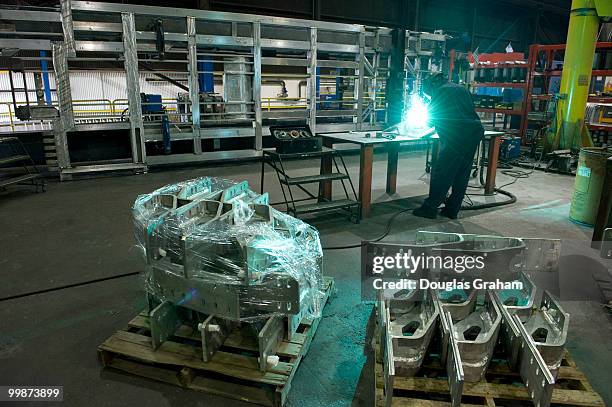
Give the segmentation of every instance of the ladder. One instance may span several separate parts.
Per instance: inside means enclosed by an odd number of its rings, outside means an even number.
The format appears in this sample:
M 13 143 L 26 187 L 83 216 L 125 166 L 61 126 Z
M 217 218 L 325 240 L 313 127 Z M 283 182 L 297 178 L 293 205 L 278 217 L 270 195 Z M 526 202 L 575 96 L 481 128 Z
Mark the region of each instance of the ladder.
M 263 193 L 264 171 L 266 163 L 276 171 L 281 188 L 287 213 L 299 218 L 301 215 L 322 212 L 342 210 L 349 214 L 350 219 L 356 223 L 360 222 L 360 206 L 354 186 L 350 178 L 344 159 L 338 150 L 323 147 L 321 151 L 290 154 L 281 154 L 269 149 L 264 149 L 261 172 L 261 187 Z M 318 174 L 294 177 L 288 174 L 285 164 L 287 160 L 301 160 L 326 157 L 330 157 L 335 170 L 328 174 Z M 342 184 L 345 197 L 339 199 L 326 199 L 322 196 L 320 184 L 338 181 Z M 308 190 L 305 185 L 317 184 L 318 192 L 314 193 Z M 306 198 L 296 199 L 297 189 L 306 194 Z
M 27 80 L 25 70 L 22 69 L 18 71 L 16 71 L 9 69 L 8 74 L 10 86 L 11 97 L 14 110 L 16 117 L 22 120 L 30 120 L 30 111 L 29 113 L 30 106 L 29 97 L 29 93 L 27 85 Z M 21 73 L 21 77 L 23 84 L 23 88 L 16 88 L 13 76 L 14 72 Z M 24 93 L 26 106 L 17 106 L 17 95 L 18 91 Z
M 37 193 L 40 191 L 45 192 L 45 183 L 33 160 L 23 144 L 17 137 L 0 137 L 0 189 L 5 190 L 8 185 L 29 185 L 34 187 Z

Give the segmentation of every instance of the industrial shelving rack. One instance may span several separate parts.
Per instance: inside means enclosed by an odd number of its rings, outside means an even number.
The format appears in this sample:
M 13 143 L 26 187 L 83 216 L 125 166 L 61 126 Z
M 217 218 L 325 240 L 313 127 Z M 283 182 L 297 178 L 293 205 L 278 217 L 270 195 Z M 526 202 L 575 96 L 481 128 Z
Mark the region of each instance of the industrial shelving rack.
M 529 127 L 529 122 L 537 122 L 542 123 L 549 120 L 545 113 L 549 109 L 541 109 L 539 114 L 533 114 L 532 106 L 532 102 L 537 100 L 550 101 L 554 98 L 549 89 L 551 77 L 560 77 L 562 74 L 562 69 L 558 69 L 554 64 L 556 54 L 565 50 L 566 44 L 544 45 L 535 44 L 530 46 L 529 53 L 527 78 L 524 108 L 522 114 L 522 120 L 520 133 L 523 138 L 523 143 Z M 587 102 L 600 103 L 612 103 L 612 97 L 590 96 Z M 539 94 L 533 94 L 535 78 L 542 77 L 544 78 L 542 85 L 544 91 Z M 596 45 L 596 52 L 599 52 L 608 50 L 612 51 L 612 42 L 598 42 Z M 592 77 L 607 77 L 612 76 L 612 70 L 592 70 Z M 586 123 L 589 130 L 603 130 L 612 131 L 612 127 Z M 544 64 L 540 67 L 538 64 Z
M 523 89 L 523 94 L 522 105 L 520 109 L 485 108 L 481 107 L 476 107 L 476 111 L 484 113 L 493 113 L 493 126 L 495 123 L 497 114 L 501 114 L 504 115 L 504 128 L 507 121 L 508 116 L 521 116 L 521 125 L 519 130 L 514 132 L 518 135 L 523 134 L 524 113 L 525 105 L 527 100 L 526 95 L 527 94 L 526 90 L 528 83 L 528 73 L 526 73 L 524 77 L 516 78 L 511 81 L 507 80 L 503 82 L 474 82 L 471 84 L 472 88 L 485 87 L 508 88 Z M 526 68 L 526 64 L 516 62 L 512 63 L 507 61 L 500 61 L 499 63 L 495 63 L 488 65 L 477 65 L 475 71 L 480 69 L 487 70 L 493 70 L 498 69 L 501 67 L 510 69 L 515 68 Z M 509 133 L 513 131 L 504 129 Z
M 561 76 L 562 70 L 554 66 L 555 53 L 565 51 L 565 44 L 545 45 L 534 44 L 530 46 L 526 73 L 524 81 L 514 82 L 473 82 L 471 87 L 498 87 L 523 89 L 522 109 L 508 109 L 486 108 L 477 107 L 476 111 L 485 113 L 502 114 L 510 116 L 520 116 L 521 120 L 520 127 L 515 133 L 522 138 L 523 145 L 526 141 L 526 136 L 530 127 L 529 122 L 545 122 L 550 119 L 547 115 L 547 109 L 540 110 L 536 115 L 532 103 L 538 100 L 550 101 L 554 98 L 549 89 L 550 77 Z M 534 94 L 534 82 L 537 77 L 545 78 L 542 85 L 544 91 L 539 94 Z M 612 97 L 590 96 L 588 102 L 612 103 Z M 592 70 L 592 77 L 605 77 L 612 76 L 612 70 Z M 593 124 L 586 124 L 590 130 L 601 130 L 612 131 L 612 126 Z M 612 42 L 599 42 L 596 47 L 596 51 L 612 50 Z M 478 66 L 476 69 L 496 69 L 496 65 Z M 543 66 L 537 65 L 543 63 Z

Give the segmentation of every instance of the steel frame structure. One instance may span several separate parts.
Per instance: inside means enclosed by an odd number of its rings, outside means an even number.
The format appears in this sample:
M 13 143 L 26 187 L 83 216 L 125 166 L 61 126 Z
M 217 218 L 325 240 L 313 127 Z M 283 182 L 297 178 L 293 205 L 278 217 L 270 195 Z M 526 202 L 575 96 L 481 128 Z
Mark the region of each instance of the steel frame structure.
M 387 28 L 234 13 L 83 1 L 61 0 L 61 8 L 45 11 L 34 9 L 0 9 L 0 18 L 15 25 L 13 36 L 0 38 L 0 49 L 16 49 L 18 58 L 23 51 L 51 51 L 60 117 L 53 124 L 60 174 L 63 180 L 82 172 L 130 169 L 145 172 L 148 166 L 211 160 L 258 158 L 262 155 L 263 137 L 270 135 L 265 121 L 292 119 L 307 120 L 313 132 L 320 132 L 381 129 L 386 124 L 386 105 L 377 102 L 388 76 L 391 45 L 391 30 Z M 158 123 L 143 120 L 139 76 L 145 63 L 155 68 L 183 66 L 182 74 L 186 74 L 190 109 L 185 122 L 175 123 L 176 132 L 172 140 L 192 140 L 192 152 L 167 155 L 147 155 L 147 143 L 162 140 L 162 132 Z M 206 126 L 206 113 L 200 111 L 198 83 L 198 63 L 202 55 L 218 58 L 217 63 L 232 54 L 246 55 L 252 85 L 251 100 L 236 102 L 250 112 L 247 119 L 231 120 Z M 82 118 L 75 115 L 68 73 L 75 67 L 93 68 L 98 64 L 114 63 L 125 71 L 128 121 L 118 117 Z M 92 163 L 86 166 L 71 162 L 67 138 L 68 133 L 82 134 L 87 131 L 129 129 L 131 158 L 118 163 Z M 261 103 L 262 69 L 269 66 L 292 67 L 304 70 L 307 84 L 306 107 L 301 109 L 262 110 Z M 351 83 L 353 94 L 348 100 L 338 103 L 339 109 L 323 109 L 317 85 L 323 77 L 332 77 L 334 72 Z M 150 23 L 156 19 L 163 22 L 165 60 L 152 57 L 157 51 L 156 32 Z M 251 148 L 239 150 L 224 150 L 220 148 L 221 140 L 247 137 L 252 140 Z M 215 147 L 204 152 L 201 143 L 206 140 L 213 141 Z M 41 58 L 28 56 L 24 58 L 35 62 Z

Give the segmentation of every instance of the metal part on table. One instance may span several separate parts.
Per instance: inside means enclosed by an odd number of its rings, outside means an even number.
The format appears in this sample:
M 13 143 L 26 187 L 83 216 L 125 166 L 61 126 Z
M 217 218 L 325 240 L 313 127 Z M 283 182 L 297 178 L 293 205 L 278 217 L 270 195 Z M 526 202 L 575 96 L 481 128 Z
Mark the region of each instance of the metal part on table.
M 383 325 L 387 327 L 386 335 L 389 336 L 392 348 L 391 358 L 388 362 L 394 364 L 394 370 L 402 376 L 414 376 L 420 368 L 436 328 L 438 316 L 438 309 L 434 306 L 433 295 L 430 290 L 419 290 L 417 298 L 388 300 L 380 302 L 381 312 L 386 319 Z
M 479 304 L 474 311 L 464 319 L 456 322 L 452 322 L 452 318 L 445 318 L 449 331 L 442 334 L 452 336 L 456 340 L 466 382 L 476 382 L 482 379 L 491 360 L 498 335 L 501 319 L 500 311 L 497 305 L 493 300 L 490 291 L 486 291 L 484 300 L 484 304 Z M 444 305 L 439 308 L 444 312 Z

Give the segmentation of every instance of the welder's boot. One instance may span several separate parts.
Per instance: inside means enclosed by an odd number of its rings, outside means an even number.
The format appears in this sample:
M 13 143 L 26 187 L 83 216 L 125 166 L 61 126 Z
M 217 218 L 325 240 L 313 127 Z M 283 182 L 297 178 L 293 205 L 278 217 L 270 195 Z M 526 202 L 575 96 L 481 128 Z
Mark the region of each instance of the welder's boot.
M 433 208 L 425 205 L 418 208 L 413 211 L 413 215 L 419 217 L 431 219 L 436 219 L 437 217 L 437 208 Z
M 458 213 L 449 209 L 448 207 L 441 208 L 440 215 L 450 219 L 457 219 Z

